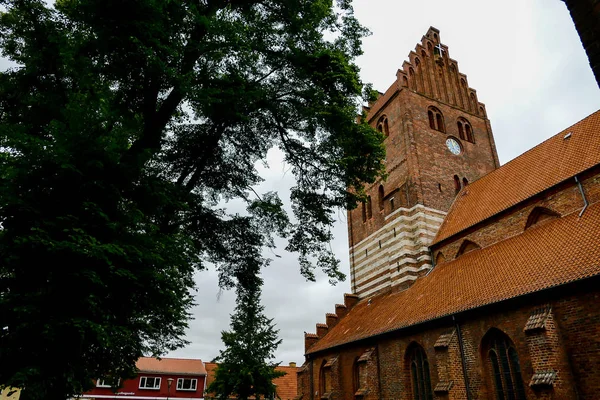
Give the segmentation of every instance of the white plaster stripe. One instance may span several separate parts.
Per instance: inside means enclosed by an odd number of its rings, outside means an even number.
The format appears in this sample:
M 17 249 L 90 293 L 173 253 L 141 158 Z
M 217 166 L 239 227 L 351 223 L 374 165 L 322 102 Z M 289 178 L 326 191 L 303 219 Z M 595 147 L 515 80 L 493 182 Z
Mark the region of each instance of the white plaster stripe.
M 402 215 L 390 222 L 386 222 L 384 226 L 362 240 L 351 248 L 359 246 L 362 242 L 368 241 L 372 238 L 376 236 L 382 231 L 386 230 L 398 221 L 411 221 L 414 219 L 425 216 L 425 218 L 438 222 L 441 224 L 446 214 L 444 212 L 430 208 L 418 204 L 411 208 L 412 209 L 401 208 L 397 210 L 393 213 L 385 217 L 386 220 L 401 211 L 405 212 L 410 215 Z M 409 213 L 413 212 L 417 209 L 425 210 L 434 213 L 436 213 L 441 216 L 441 218 L 421 211 L 411 215 Z
M 411 255 L 418 254 L 423 252 L 430 251 L 426 243 L 415 243 L 415 241 L 409 240 L 403 240 L 398 243 L 394 245 L 389 247 L 385 252 L 393 255 Z M 356 256 L 354 263 L 355 271 L 359 268 L 365 265 L 370 264 L 375 264 L 377 255 L 378 254 L 374 252 L 367 257 L 361 257 L 359 260 Z M 384 253 L 383 248 L 382 251 L 378 253 Z
M 376 279 L 369 283 L 366 287 L 362 289 L 357 291 L 358 297 L 364 297 L 375 292 L 383 289 L 388 286 L 395 286 L 409 280 L 416 280 L 419 276 L 412 275 L 408 275 L 404 277 L 394 280 L 389 279 L 389 283 L 383 284 L 385 285 L 377 284 L 388 278 L 388 279 L 392 276 L 396 276 L 400 275 L 405 271 L 401 270 L 400 272 L 394 272 L 389 275 L 384 275 Z M 431 269 L 431 264 L 425 264 L 420 268 L 410 268 L 414 271 L 411 272 L 419 272 Z
M 430 236 L 432 241 L 435 236 L 440 226 L 425 225 L 421 227 L 418 223 L 410 226 L 404 225 L 401 230 L 397 230 L 395 238 L 392 230 L 378 239 L 376 239 L 368 243 L 364 243 L 359 247 L 355 247 L 355 256 L 363 253 L 366 248 L 369 252 L 379 250 L 379 239 L 382 243 L 382 248 L 388 243 L 400 240 L 404 238 L 408 238 L 412 239 L 415 237 L 422 237 L 423 235 Z M 350 250 L 349 254 L 352 254 L 352 250 Z M 413 228 L 418 227 L 416 230 Z
M 436 213 L 442 216 L 442 220 L 447 214 L 448 213 L 436 209 L 430 208 L 420 204 L 417 204 L 410 209 L 402 208 L 400 208 L 396 210 L 392 213 L 385 216 L 386 220 L 391 218 L 395 215 L 403 211 L 412 211 L 417 208 L 421 208 L 421 209 L 435 213 Z
M 391 280 L 391 276 L 398 276 L 403 274 L 403 272 L 410 272 L 417 273 L 426 270 L 430 269 L 431 265 L 429 264 L 425 264 L 419 268 L 415 268 L 409 267 L 404 269 L 399 272 L 395 272 L 385 274 L 372 281 L 368 283 L 362 291 L 368 289 L 372 292 L 374 288 L 380 290 L 377 288 L 383 288 L 386 286 L 394 285 L 394 282 L 401 282 L 405 281 L 404 277 L 400 278 L 396 280 Z M 381 282 L 389 279 L 390 283 L 383 286 L 377 284 Z
M 426 270 L 431 268 L 431 264 L 427 263 L 422 265 L 421 267 L 409 267 L 409 266 L 402 268 L 398 271 L 397 267 L 393 266 L 389 268 L 382 268 L 369 275 L 370 276 L 363 277 L 353 282 L 355 286 L 359 286 L 379 274 L 383 274 L 367 283 L 367 287 L 370 286 L 376 282 L 380 282 L 386 278 L 393 280 L 393 278 L 400 276 L 407 272 L 416 273 Z
M 374 275 L 378 271 L 389 268 L 397 268 L 398 265 L 402 265 L 408 263 L 415 264 L 426 259 L 430 260 L 428 253 L 422 252 L 417 252 L 413 254 L 419 257 L 405 257 L 399 260 L 395 261 L 388 259 L 371 266 L 373 268 L 367 268 L 370 266 L 365 266 L 365 268 L 355 269 L 354 280 L 365 280 L 363 278 Z M 375 272 L 373 274 L 371 270 Z

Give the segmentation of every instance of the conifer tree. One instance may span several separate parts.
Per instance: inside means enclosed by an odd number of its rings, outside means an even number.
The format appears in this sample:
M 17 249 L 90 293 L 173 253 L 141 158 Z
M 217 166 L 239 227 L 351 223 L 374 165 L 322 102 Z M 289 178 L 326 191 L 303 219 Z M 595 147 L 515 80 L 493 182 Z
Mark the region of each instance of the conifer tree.
M 264 313 L 264 307 L 260 303 L 261 286 L 262 282 L 258 275 L 249 276 L 254 279 L 246 279 L 246 286 L 239 285 L 237 289 L 236 308 L 231 317 L 230 331 L 222 331 L 222 340 L 225 347 L 215 360 L 218 364 L 215 374 L 215 379 L 209 387 L 207 392 L 215 394 L 217 399 L 227 399 L 233 396 L 238 399 L 245 400 L 251 397 L 258 399 L 270 399 L 276 397 L 276 388 L 272 380 L 286 373 L 276 370 L 278 363 L 273 363 L 274 353 L 281 342 L 272 319 L 267 318 Z M 256 283 L 248 285 L 252 280 Z

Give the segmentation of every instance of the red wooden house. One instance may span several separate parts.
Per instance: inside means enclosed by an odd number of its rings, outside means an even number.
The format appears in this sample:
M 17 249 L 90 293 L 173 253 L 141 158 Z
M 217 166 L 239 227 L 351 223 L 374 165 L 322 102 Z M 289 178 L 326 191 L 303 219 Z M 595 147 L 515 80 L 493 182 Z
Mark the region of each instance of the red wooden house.
M 137 361 L 138 374 L 136 378 L 124 381 L 116 390 L 101 379 L 96 381 L 96 387 L 80 397 L 87 399 L 141 399 L 146 400 L 161 399 L 203 399 L 207 372 L 202 361 L 198 359 L 187 359 L 165 358 L 159 360 L 154 358 L 142 357 Z

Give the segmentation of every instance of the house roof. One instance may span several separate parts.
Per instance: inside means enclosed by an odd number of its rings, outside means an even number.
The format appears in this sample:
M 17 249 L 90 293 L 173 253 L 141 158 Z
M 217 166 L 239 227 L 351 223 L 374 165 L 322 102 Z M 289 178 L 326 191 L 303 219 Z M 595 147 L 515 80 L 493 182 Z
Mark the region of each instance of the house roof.
M 201 359 L 196 359 L 166 358 L 159 359 L 148 357 L 142 357 L 137 361 L 136 365 L 139 371 L 144 373 L 165 374 L 188 375 L 206 375 L 207 372 Z
M 275 370 L 284 372 L 287 374 L 277 378 L 272 382 L 276 385 L 278 397 L 282 400 L 293 400 L 297 395 L 297 373 L 299 368 L 295 366 L 278 366 Z M 206 385 L 209 386 L 214 381 L 215 371 L 217 367 L 217 363 L 206 363 L 205 365 L 208 373 Z
M 590 277 L 600 274 L 600 201 L 587 208 L 581 218 L 578 211 L 528 229 L 519 235 L 513 236 L 488 247 L 469 252 L 454 260 L 440 264 L 434 268 L 430 274 L 417 280 L 408 290 L 384 294 L 360 301 L 323 337 L 308 349 L 309 354 L 333 347 L 480 307 Z
M 464 188 L 457 196 L 438 232 L 433 244 L 440 242 L 535 195 L 600 163 L 600 110 L 561 132 Z

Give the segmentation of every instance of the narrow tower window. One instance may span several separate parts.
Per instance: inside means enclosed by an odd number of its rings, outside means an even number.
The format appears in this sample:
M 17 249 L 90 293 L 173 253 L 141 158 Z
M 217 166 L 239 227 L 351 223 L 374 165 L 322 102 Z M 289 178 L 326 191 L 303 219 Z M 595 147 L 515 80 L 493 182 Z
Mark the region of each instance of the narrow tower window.
M 463 126 L 461 122 L 459 120 L 457 123 L 459 134 L 460 139 L 464 140 L 465 138 Z
M 457 122 L 458 129 L 460 138 L 467 141 L 471 143 L 474 143 L 474 139 L 473 130 L 470 123 L 466 118 L 460 117 Z
M 455 190 L 457 194 L 460 191 L 461 187 L 460 178 L 456 175 L 454 175 L 454 180 Z
M 428 116 L 429 120 L 430 128 L 437 130 L 441 132 L 445 132 L 445 126 L 443 116 L 440 110 L 432 106 L 428 108 Z
M 381 212 L 384 208 L 384 190 L 383 185 L 380 185 L 378 191 L 378 197 L 379 209 Z
M 466 187 L 469 183 L 466 177 L 463 177 L 462 182 L 463 180 L 463 187 Z

